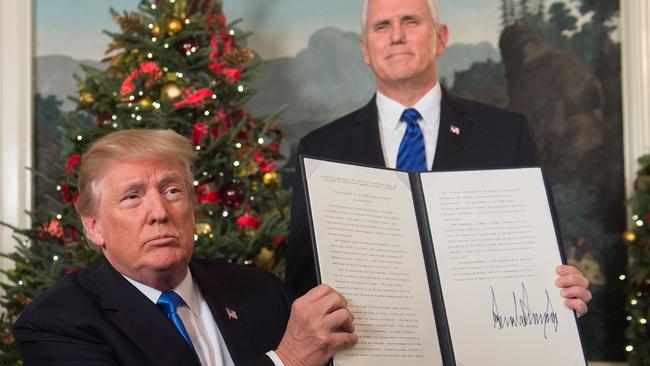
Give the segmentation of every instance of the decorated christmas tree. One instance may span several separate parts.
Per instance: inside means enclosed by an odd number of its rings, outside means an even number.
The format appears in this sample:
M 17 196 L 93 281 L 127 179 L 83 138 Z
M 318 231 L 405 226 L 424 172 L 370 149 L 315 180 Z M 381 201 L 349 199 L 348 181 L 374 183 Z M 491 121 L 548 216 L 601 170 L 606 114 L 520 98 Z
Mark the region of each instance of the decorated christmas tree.
M 142 0 L 136 12 L 111 12 L 122 32 L 107 34 L 112 38 L 105 61 L 110 64 L 105 71 L 84 66 L 85 76 L 79 80 L 78 111 L 62 115 L 59 128 L 63 135 L 61 163 L 66 174 L 58 179 L 44 177 L 60 192 L 60 197 L 52 197 L 56 208 L 53 212 L 32 212 L 33 227 L 28 229 L 14 228 L 17 247 L 14 253 L 4 254 L 15 262 L 15 268 L 6 271 L 7 281 L 2 284 L 5 293 L 0 301 L 5 312 L 0 319 L 0 365 L 22 364 L 10 327 L 31 299 L 67 272 L 76 271 L 102 256 L 88 246 L 74 207 L 77 199 L 76 174 L 84 149 L 100 136 L 117 130 L 139 128 L 172 129 L 192 139 L 196 148 L 195 187 L 199 204 L 196 209 L 195 256 L 218 259 L 259 267 L 279 273 L 283 270 L 283 253 L 288 224 L 288 192 L 280 187 L 277 163 L 283 158 L 279 151 L 282 133 L 272 122 L 273 116 L 261 120 L 252 117 L 241 105 L 253 94 L 249 84 L 260 62 L 252 50 L 244 47 L 245 34 L 240 34 L 233 24 L 227 24 L 220 0 Z
M 627 279 L 629 284 L 629 297 L 626 305 L 628 325 L 626 332 L 628 342 L 627 349 L 631 366 L 650 366 L 650 326 L 647 322 L 650 318 L 650 191 L 650 155 L 645 155 L 639 159 L 640 169 L 634 184 L 635 192 L 631 201 L 633 213 L 634 227 L 633 231 L 628 231 L 623 234 L 623 238 L 628 247 L 628 273 L 620 278 Z

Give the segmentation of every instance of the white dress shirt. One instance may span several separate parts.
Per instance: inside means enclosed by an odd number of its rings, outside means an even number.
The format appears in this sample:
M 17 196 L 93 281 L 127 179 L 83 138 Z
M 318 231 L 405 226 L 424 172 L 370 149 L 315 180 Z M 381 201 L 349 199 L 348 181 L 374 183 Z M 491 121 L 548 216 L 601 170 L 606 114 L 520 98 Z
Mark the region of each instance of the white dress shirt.
M 377 91 L 376 101 L 378 114 L 380 138 L 385 162 L 387 167 L 392 168 L 396 168 L 396 164 L 399 147 L 406 130 L 406 123 L 401 123 L 400 118 L 404 110 L 408 108 Z M 412 108 L 416 109 L 420 114 L 422 118 L 418 123 L 422 132 L 424 140 L 426 155 L 427 170 L 431 170 L 435 154 L 440 122 L 440 114 L 442 93 L 440 84 L 436 82 L 436 85 L 419 100 Z
M 220 331 L 209 307 L 198 287 L 193 280 L 191 273 L 188 268 L 187 274 L 180 284 L 174 290 L 184 301 L 178 306 L 177 311 L 191 339 L 202 366 L 235 366 L 233 361 Z M 134 286 L 155 304 L 158 300 L 162 292 L 124 276 Z M 285 366 L 273 350 L 266 353 L 277 366 Z

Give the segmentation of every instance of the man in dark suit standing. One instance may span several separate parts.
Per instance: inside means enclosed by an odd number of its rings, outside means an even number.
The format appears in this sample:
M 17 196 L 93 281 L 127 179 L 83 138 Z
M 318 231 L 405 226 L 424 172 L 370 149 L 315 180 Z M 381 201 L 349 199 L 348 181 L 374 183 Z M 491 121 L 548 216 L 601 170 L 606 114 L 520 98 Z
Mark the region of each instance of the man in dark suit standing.
M 79 198 L 77 206 L 87 238 L 105 257 L 101 262 L 65 277 L 29 305 L 20 316 L 14 329 L 25 365 L 229 365 L 324 365 L 337 349 L 356 343 L 351 315 L 342 296 L 328 286 L 319 286 L 294 302 L 292 307 L 280 281 L 273 275 L 259 270 L 223 263 L 191 259 L 194 243 L 194 198 L 191 172 L 192 142 L 170 130 L 129 130 L 110 134 L 96 141 L 84 155 L 79 172 Z
M 448 37 L 447 27 L 440 21 L 437 0 L 365 0 L 363 6 L 360 47 L 365 63 L 371 67 L 376 79 L 376 94 L 367 105 L 306 135 L 299 143 L 298 153 L 312 156 L 406 170 L 447 170 L 538 166 L 540 162 L 535 144 L 524 116 L 482 104 L 449 96 L 437 81 L 436 61 L 444 52 Z M 294 183 L 289 244 L 286 272 L 287 285 L 295 294 L 303 294 L 316 285 L 315 269 L 300 170 L 299 166 Z M 569 266 L 559 266 L 557 284 L 568 306 L 580 315 L 586 312 L 592 294 L 587 290 L 588 282 L 576 268 Z

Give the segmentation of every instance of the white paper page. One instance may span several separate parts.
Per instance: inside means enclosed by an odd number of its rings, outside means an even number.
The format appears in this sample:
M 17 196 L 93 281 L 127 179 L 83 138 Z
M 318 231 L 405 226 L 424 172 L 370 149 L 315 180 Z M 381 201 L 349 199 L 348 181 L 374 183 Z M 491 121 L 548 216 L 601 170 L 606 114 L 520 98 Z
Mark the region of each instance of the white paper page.
M 459 365 L 469 366 L 488 365 L 514 366 L 527 365 L 585 365 L 573 314 L 564 304 L 559 289 L 553 284 L 556 278 L 555 267 L 562 264 L 540 168 L 523 169 L 428 173 L 422 174 L 422 179 L 437 262 L 455 356 Z
M 333 287 L 345 296 L 355 317 L 354 325 L 360 340 L 355 347 L 335 354 L 335 364 L 339 366 L 370 365 L 377 366 L 412 365 L 442 365 L 425 268 L 407 173 L 305 159 L 305 167 L 322 281 Z

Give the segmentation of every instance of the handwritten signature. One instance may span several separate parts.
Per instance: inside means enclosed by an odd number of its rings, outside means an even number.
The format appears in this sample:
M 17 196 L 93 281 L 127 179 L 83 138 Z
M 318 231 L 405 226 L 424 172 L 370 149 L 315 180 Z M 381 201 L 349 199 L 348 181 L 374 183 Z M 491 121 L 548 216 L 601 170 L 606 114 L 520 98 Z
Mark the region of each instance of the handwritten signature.
M 494 290 L 491 285 L 492 299 L 492 307 L 493 327 L 500 329 L 511 327 L 543 326 L 544 338 L 548 340 L 547 328 L 550 323 L 556 333 L 559 323 L 557 314 L 554 310 L 547 290 L 545 290 L 546 300 L 546 310 L 543 312 L 536 312 L 531 309 L 526 286 L 522 282 L 522 288 L 521 297 L 518 298 L 514 291 L 512 292 L 514 308 L 514 314 L 501 315 L 494 292 Z

